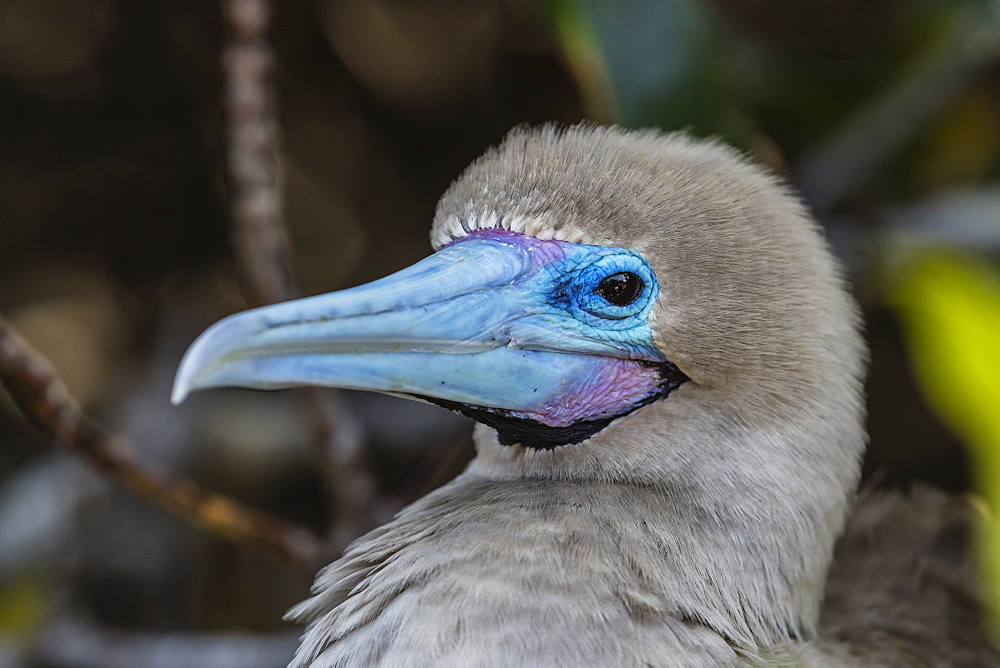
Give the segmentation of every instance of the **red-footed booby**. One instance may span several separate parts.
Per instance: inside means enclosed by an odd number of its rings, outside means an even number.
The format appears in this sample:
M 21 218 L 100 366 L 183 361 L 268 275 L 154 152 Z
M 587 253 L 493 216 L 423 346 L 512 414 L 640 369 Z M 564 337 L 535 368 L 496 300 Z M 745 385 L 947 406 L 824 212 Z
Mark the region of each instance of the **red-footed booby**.
M 971 599 L 955 566 L 930 569 L 936 538 L 961 516 L 942 496 L 922 495 L 920 522 L 907 524 L 906 501 L 874 496 L 857 512 L 832 569 L 830 562 L 854 501 L 865 442 L 863 380 L 866 359 L 857 310 L 816 224 L 785 187 L 727 147 L 677 134 L 582 126 L 516 130 L 467 169 L 438 204 L 431 235 L 435 253 L 410 268 L 364 286 L 237 314 L 212 326 L 190 347 L 177 374 L 175 402 L 193 390 L 221 386 L 275 388 L 306 384 L 391 392 L 440 404 L 477 419 L 477 457 L 458 478 L 403 510 L 395 520 L 356 541 L 317 577 L 313 597 L 291 610 L 290 618 L 309 623 L 295 666 L 552 665 L 722 666 L 747 663 L 895 665 L 995 660 L 973 620 Z M 877 538 L 883 529 L 899 539 L 887 544 Z

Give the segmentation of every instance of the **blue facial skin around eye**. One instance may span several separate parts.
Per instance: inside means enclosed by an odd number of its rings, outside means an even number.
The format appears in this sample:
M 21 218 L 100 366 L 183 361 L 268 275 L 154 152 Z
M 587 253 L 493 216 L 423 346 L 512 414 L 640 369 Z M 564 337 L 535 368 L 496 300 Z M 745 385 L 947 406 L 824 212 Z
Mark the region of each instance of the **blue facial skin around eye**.
M 607 249 L 621 252 L 601 257 L 580 271 L 573 286 L 575 314 L 578 318 L 586 319 L 587 315 L 594 316 L 612 322 L 600 323 L 605 327 L 616 329 L 630 329 L 647 321 L 658 289 L 655 276 L 646 262 L 633 251 L 625 251 L 621 249 Z M 642 282 L 642 288 L 637 298 L 626 305 L 614 305 L 599 293 L 598 288 L 607 277 L 622 273 L 636 274 Z
M 519 336 L 542 323 L 558 323 L 565 335 L 593 342 L 594 353 L 631 359 L 661 362 L 666 359 L 655 346 L 649 318 L 660 288 L 653 270 L 638 252 L 630 249 L 578 244 L 554 240 L 540 240 L 497 230 L 483 231 L 470 235 L 469 240 L 479 238 L 516 246 L 529 254 L 533 271 L 526 272 L 512 287 L 522 299 L 529 299 L 522 321 L 509 325 L 507 329 L 514 345 L 530 349 L 533 345 Z M 642 288 L 635 300 L 623 306 L 612 304 L 598 292 L 598 286 L 608 277 L 625 272 L 635 274 L 642 281 Z

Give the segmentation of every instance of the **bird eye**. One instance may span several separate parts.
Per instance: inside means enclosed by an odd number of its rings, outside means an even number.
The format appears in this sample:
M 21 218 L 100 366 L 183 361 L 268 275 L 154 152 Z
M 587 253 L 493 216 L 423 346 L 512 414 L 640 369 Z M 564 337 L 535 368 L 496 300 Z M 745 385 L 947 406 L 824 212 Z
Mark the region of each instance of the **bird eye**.
M 645 286 L 641 278 L 633 272 L 619 272 L 604 278 L 596 288 L 596 292 L 607 301 L 615 306 L 624 307 L 636 301 L 642 293 Z
M 579 270 L 572 273 L 570 289 L 572 304 L 584 318 L 595 317 L 601 320 L 592 322 L 597 326 L 607 329 L 622 329 L 635 326 L 643 318 L 648 316 L 658 295 L 659 290 L 656 276 L 649 264 L 636 252 L 625 249 L 594 247 L 599 249 L 600 255 L 592 261 L 585 263 Z

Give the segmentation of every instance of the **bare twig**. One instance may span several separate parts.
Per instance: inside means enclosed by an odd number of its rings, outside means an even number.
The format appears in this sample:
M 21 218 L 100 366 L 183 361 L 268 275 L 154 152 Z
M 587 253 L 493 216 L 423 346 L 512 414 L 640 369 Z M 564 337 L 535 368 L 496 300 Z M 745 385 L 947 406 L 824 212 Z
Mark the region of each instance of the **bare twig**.
M 268 0 L 223 0 L 223 7 L 229 28 L 228 40 L 223 59 L 226 76 L 225 103 L 227 114 L 227 153 L 233 225 L 233 240 L 254 300 L 259 304 L 288 300 L 295 292 L 286 256 L 287 241 L 281 220 L 282 204 L 278 181 L 277 132 L 271 86 L 275 58 L 267 38 L 271 9 Z
M 97 471 L 121 484 L 137 495 L 150 501 L 197 526 L 237 543 L 263 551 L 303 568 L 314 568 L 320 556 L 320 545 L 312 532 L 283 520 L 247 507 L 232 499 L 205 489 L 190 479 L 142 466 L 136 461 L 131 444 L 122 436 L 107 432 L 85 416 L 47 360 L 36 351 L 0 316 L 0 378 L 23 413 L 36 427 L 79 456 Z
M 375 482 L 367 467 L 364 427 L 360 421 L 346 410 L 336 392 L 317 388 L 311 391 L 309 398 L 314 417 L 312 442 L 316 461 L 323 467 L 331 502 L 332 524 L 328 538 L 328 548 L 332 554 L 339 554 L 349 542 L 371 527 L 375 513 L 375 496 L 377 491 Z
M 267 37 L 271 12 L 269 0 L 223 0 L 223 9 L 230 30 L 224 58 L 228 120 L 228 161 L 232 203 L 233 243 L 254 300 L 260 304 L 292 299 L 296 292 L 287 256 L 288 245 L 282 221 L 282 199 L 279 181 L 278 145 L 279 141 L 271 81 L 275 58 Z M 370 527 L 376 485 L 366 466 L 362 427 L 343 410 L 335 393 L 316 389 L 303 393 L 313 415 L 313 457 L 324 476 L 334 522 L 330 538 L 330 552 L 337 552 L 351 539 Z

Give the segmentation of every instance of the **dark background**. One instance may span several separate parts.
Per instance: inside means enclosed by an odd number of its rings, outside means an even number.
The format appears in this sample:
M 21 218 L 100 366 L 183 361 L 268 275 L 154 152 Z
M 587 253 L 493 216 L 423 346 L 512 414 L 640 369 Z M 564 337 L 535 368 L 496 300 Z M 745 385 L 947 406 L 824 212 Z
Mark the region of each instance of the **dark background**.
M 286 224 L 300 293 L 325 292 L 377 278 L 424 257 L 435 201 L 464 166 L 516 124 L 588 119 L 722 136 L 791 180 L 825 225 L 863 303 L 872 355 L 869 390 L 871 447 L 864 470 L 881 485 L 900 486 L 917 479 L 962 492 L 976 479 L 975 463 L 915 380 L 916 345 L 890 288 L 901 252 L 947 249 L 997 271 L 1000 242 L 1000 47 L 997 3 L 929 0 L 500 1 L 282 0 L 276 4 L 270 40 L 278 61 L 275 88 Z M 225 390 L 196 395 L 179 408 L 168 404 L 170 382 L 183 350 L 208 323 L 247 306 L 245 281 L 233 258 L 226 190 L 221 55 L 227 30 L 220 6 L 204 0 L 0 0 L 0 312 L 53 363 L 87 412 L 133 439 L 141 457 L 252 504 L 324 532 L 331 521 L 320 475 L 310 459 L 308 413 L 294 395 Z M 200 532 L 99 478 L 24 423 L 8 397 L 0 395 L 0 664 L 282 664 L 298 632 L 279 620 L 283 611 L 305 596 L 312 576 Z M 400 507 L 455 475 L 472 455 L 469 423 L 440 409 L 375 395 L 347 395 L 342 400 L 357 423 L 377 495 L 354 531 L 384 520 Z

